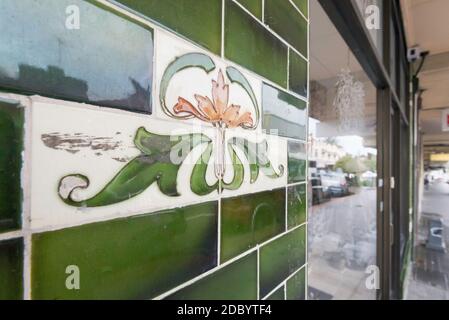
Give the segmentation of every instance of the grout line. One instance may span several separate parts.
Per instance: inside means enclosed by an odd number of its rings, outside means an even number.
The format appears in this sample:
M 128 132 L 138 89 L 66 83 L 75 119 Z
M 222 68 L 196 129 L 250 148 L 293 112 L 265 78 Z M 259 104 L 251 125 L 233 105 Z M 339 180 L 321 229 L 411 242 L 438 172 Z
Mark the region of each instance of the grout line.
M 264 25 L 265 25 L 265 0 L 262 0 L 262 15 L 261 19 Z
M 286 293 L 287 281 L 289 280 L 298 274 L 302 269 L 306 268 L 307 264 L 308 263 L 304 264 L 300 267 L 300 268 L 296 270 L 286 278 L 277 286 L 266 295 L 263 299 L 264 300 L 265 300 L 276 291 L 282 287 L 283 286 L 284 286 L 284 290 L 285 298 L 286 300 Z
M 290 4 L 295 8 L 306 21 L 307 22 L 309 22 L 309 20 L 299 8 L 300 7 L 297 7 L 295 3 L 291 0 L 289 0 Z M 311 5 L 308 5 L 308 10 L 310 6 Z
M 193 284 L 214 273 L 252 254 L 257 251 L 257 247 L 255 247 L 227 261 L 219 266 L 216 267 L 205 272 L 190 280 L 185 282 L 180 285 L 173 288 L 166 292 L 152 299 L 155 300 L 161 300 L 178 291 Z
M 225 34 L 225 1 L 227 0 L 222 0 L 222 4 L 221 25 L 221 58 L 224 58 L 225 56 Z
M 260 300 L 260 246 L 258 245 L 256 246 L 257 250 L 257 269 L 256 271 L 257 275 L 257 300 Z
M 256 20 L 258 24 L 262 26 L 280 41 L 285 45 L 296 53 L 300 56 L 305 60 L 308 61 L 308 59 L 295 48 L 285 40 L 279 35 L 272 30 L 269 26 L 265 24 L 261 21 L 246 8 L 236 0 L 229 0 L 231 1 L 238 6 L 246 13 Z
M 288 223 L 288 194 L 289 188 L 287 185 L 285 188 L 285 231 L 288 231 L 289 228 Z

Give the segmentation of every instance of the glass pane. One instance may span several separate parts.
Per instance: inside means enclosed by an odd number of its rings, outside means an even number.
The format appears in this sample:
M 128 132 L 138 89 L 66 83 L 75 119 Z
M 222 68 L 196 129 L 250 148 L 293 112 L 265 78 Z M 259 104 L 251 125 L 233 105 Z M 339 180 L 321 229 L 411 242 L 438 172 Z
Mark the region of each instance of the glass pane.
M 376 140 L 376 90 L 340 35 L 316 1 L 312 1 L 310 15 L 312 37 L 310 74 L 311 78 L 311 96 L 309 112 L 309 195 L 309 212 L 309 249 L 308 254 L 309 268 L 309 299 L 375 299 L 376 291 L 366 287 L 367 267 L 376 264 L 376 163 L 377 159 Z
M 153 36 L 152 31 L 116 15 L 87 1 L 75 0 L 55 0 L 31 1 L 1 0 L 0 8 L 0 87 L 13 90 L 90 103 L 140 112 L 151 113 L 152 66 L 153 49 Z M 77 25 L 77 13 L 79 13 L 79 25 Z
M 366 23 L 365 25 L 373 43 L 378 50 L 379 55 L 383 57 L 383 41 L 382 24 L 383 4 L 383 0 L 355 0 L 357 6 L 356 6 L 359 10 Z

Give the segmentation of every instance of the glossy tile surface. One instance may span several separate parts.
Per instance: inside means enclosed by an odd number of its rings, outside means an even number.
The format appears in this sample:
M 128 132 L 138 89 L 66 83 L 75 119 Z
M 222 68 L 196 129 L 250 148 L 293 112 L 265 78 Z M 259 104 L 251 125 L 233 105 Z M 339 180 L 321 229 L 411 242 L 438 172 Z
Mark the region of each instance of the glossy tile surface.
M 307 97 L 308 93 L 308 65 L 307 61 L 297 54 L 290 49 L 290 54 L 289 79 L 289 86 L 290 90 L 302 96 Z
M 307 57 L 308 53 L 308 23 L 304 18 L 294 7 L 289 1 L 269 0 L 265 0 L 264 15 L 265 13 L 265 23 L 280 36 L 285 40 L 304 56 Z
M 22 299 L 23 289 L 22 290 L 23 276 L 22 272 L 23 268 L 23 248 L 22 239 L 10 240 L 0 241 L 0 300 L 17 300 Z
M 306 110 L 307 106 L 306 102 L 284 91 L 279 90 L 267 84 L 263 84 L 262 105 L 263 103 L 263 129 L 267 130 L 267 133 L 275 134 L 280 136 L 306 140 L 306 134 L 307 114 Z
M 221 48 L 221 18 L 222 0 L 162 0 L 119 0 L 117 1 L 140 13 L 160 23 L 178 33 L 194 41 L 215 53 L 219 55 Z
M 0 99 L 0 232 L 19 228 L 21 224 L 21 203 L 22 199 L 21 178 L 22 160 L 23 138 L 24 109 L 13 102 L 5 102 Z
M 236 0 L 241 4 L 255 16 L 260 19 L 262 18 L 262 1 L 264 0 Z
M 306 292 L 306 280 L 305 278 L 306 268 L 304 268 L 300 270 L 300 271 L 287 281 L 287 292 L 286 290 L 287 296 L 287 300 L 305 300 Z
M 308 17 L 308 1 L 310 0 L 292 0 L 293 2 L 304 15 L 306 17 Z
M 265 296 L 289 276 L 299 269 L 305 263 L 306 243 L 306 230 L 305 226 L 302 226 L 261 248 L 260 255 L 260 290 L 261 296 Z
M 32 294 L 34 299 L 145 299 L 152 298 L 216 266 L 217 228 L 217 203 L 213 202 L 141 216 L 104 222 L 39 234 L 33 236 Z M 70 265 L 78 266 L 81 276 L 81 290 L 67 290 L 65 286 L 65 268 Z
M 247 195 L 233 198 L 222 199 L 221 212 L 221 257 L 222 261 L 226 261 L 235 256 L 242 253 L 280 233 L 285 230 L 285 188 L 279 190 Z
M 307 196 L 306 192 L 307 184 L 303 184 L 295 186 L 289 187 L 287 193 L 287 208 L 288 212 L 287 219 L 288 227 L 289 229 L 302 224 L 306 222 L 307 218 Z
M 301 142 L 292 141 L 288 141 L 288 182 L 293 183 L 302 182 L 306 180 L 306 170 L 307 162 L 306 145 Z
M 225 57 L 249 69 L 274 82 L 284 87 L 287 85 L 287 47 L 278 39 L 253 18 L 242 10 L 239 6 L 231 1 L 226 1 L 225 10 Z
M 151 113 L 151 97 L 153 61 L 153 34 L 152 30 L 132 22 L 114 13 L 87 1 L 72 0 L 21 1 L 5 0 L 0 2 L 0 50 L 2 58 L 0 62 L 0 88 L 83 102 L 91 102 L 99 105 L 146 113 Z M 78 7 L 80 20 L 79 29 L 69 29 L 78 27 L 67 17 L 66 8 L 74 5 Z
M 230 264 L 208 276 L 181 290 L 168 297 L 168 299 L 179 300 L 253 300 L 257 299 L 257 254 L 253 253 Z
M 285 297 L 285 288 L 286 287 L 282 286 L 274 292 L 268 297 L 267 296 L 266 300 L 286 300 Z

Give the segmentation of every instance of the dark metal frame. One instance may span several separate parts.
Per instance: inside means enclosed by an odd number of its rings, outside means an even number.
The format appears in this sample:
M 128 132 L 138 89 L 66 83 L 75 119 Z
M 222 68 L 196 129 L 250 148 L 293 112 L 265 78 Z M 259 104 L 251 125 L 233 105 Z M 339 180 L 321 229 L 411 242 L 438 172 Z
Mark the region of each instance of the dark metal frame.
M 411 160 L 409 156 L 410 144 L 406 146 L 407 151 L 405 156 L 401 151 L 394 148 L 409 140 L 408 135 L 415 126 L 415 118 L 410 116 L 412 112 L 409 106 L 409 66 L 406 56 L 406 40 L 399 0 L 382 0 L 383 10 L 382 26 L 383 30 L 383 51 L 380 55 L 364 25 L 364 21 L 354 0 L 318 0 L 321 5 L 377 89 L 377 146 L 378 152 L 377 233 L 377 263 L 380 269 L 380 288 L 377 292 L 377 299 L 398 299 L 402 297 L 403 265 L 407 259 L 404 255 L 408 250 L 401 250 L 400 243 L 400 225 L 409 221 L 400 220 L 408 216 L 410 197 L 409 189 L 410 177 L 401 175 L 402 166 L 409 166 Z M 397 74 L 399 86 L 405 93 L 398 92 L 390 76 L 390 51 L 391 21 L 393 21 L 395 36 L 397 40 L 395 46 L 398 48 L 396 66 L 403 68 L 405 75 L 401 78 L 401 68 Z M 395 188 L 392 189 L 393 177 L 395 181 Z M 408 122 L 412 119 L 413 123 Z

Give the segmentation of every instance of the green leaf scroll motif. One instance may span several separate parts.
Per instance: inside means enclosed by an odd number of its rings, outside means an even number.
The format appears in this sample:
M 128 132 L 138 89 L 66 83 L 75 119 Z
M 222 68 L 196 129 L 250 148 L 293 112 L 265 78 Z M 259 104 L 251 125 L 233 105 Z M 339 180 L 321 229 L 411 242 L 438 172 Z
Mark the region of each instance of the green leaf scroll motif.
M 140 194 L 156 181 L 162 193 L 168 196 L 179 196 L 177 189 L 177 177 L 179 169 L 185 159 L 192 150 L 197 146 L 203 143 L 209 143 L 210 145 L 211 140 L 202 134 L 193 134 L 178 136 L 163 136 L 151 133 L 140 127 L 137 132 L 134 142 L 136 146 L 142 153 L 131 161 L 97 194 L 91 198 L 78 201 L 73 199 L 73 192 L 78 189 L 86 189 L 89 185 L 89 179 L 85 176 L 79 174 L 66 176 L 62 178 L 59 184 L 59 194 L 62 200 L 67 204 L 78 207 L 93 207 L 104 206 L 118 203 L 127 200 Z M 77 181 L 75 185 L 70 186 L 70 180 Z M 62 193 L 62 189 L 68 189 L 68 191 Z
M 279 173 L 276 172 L 267 156 L 268 144 L 266 140 L 265 140 L 260 143 L 254 143 L 242 138 L 232 138 L 230 142 L 233 145 L 243 151 L 250 165 L 250 182 L 255 183 L 258 178 L 260 169 L 268 177 L 273 179 L 280 178 L 284 173 L 284 166 L 281 165 L 278 167 Z

